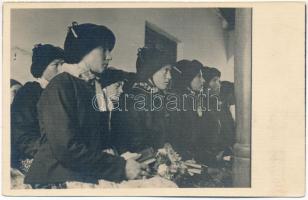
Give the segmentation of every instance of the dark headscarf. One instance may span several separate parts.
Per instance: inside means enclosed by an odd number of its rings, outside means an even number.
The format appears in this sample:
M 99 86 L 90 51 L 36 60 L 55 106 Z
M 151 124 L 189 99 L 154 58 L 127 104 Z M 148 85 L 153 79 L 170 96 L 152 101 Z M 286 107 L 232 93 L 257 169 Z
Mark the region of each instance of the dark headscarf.
M 73 22 L 72 26 L 70 27 L 66 37 L 64 45 L 65 57 L 65 61 L 71 64 L 75 64 L 80 62 L 84 56 L 94 49 L 100 46 L 111 51 L 114 47 L 116 39 L 114 34 L 111 30 L 104 26 L 100 25 L 93 24 L 87 23 L 78 25 L 76 22 Z
M 210 84 L 209 83 L 213 78 L 217 76 L 218 77 L 222 76 L 221 75 L 221 73 L 218 69 L 211 67 L 207 67 L 206 65 L 203 69 L 203 77 L 206 83 L 206 84 Z
M 37 78 L 41 77 L 43 73 L 49 64 L 56 59 L 63 59 L 64 57 L 64 53 L 63 49 L 54 46 L 49 44 L 43 44 L 45 45 L 39 44 L 37 44 L 32 50 L 33 54 L 32 57 L 31 74 L 36 78 Z
M 193 61 L 187 60 L 181 60 L 176 63 L 173 72 L 173 83 L 174 89 L 185 89 L 190 86 L 191 81 L 199 74 L 203 67 L 202 63 L 197 60 L 191 60 Z
M 151 77 L 154 73 L 158 71 L 163 67 L 167 65 L 173 65 L 173 61 L 170 59 L 172 59 L 168 54 L 168 53 L 163 51 L 156 48 L 149 48 L 145 47 L 138 49 L 138 51 L 136 65 L 137 74 L 139 79 L 142 80 L 146 80 Z

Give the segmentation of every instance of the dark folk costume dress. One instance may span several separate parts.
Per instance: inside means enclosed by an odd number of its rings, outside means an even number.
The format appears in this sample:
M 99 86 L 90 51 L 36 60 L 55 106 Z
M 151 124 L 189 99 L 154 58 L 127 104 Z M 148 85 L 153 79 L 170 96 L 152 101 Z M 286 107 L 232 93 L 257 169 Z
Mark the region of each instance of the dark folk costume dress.
M 43 90 L 42 86 L 37 82 L 27 82 L 17 93 L 11 106 L 11 151 L 12 149 L 11 158 L 11 163 L 12 167 L 19 169 L 24 173 L 27 171 L 27 166 L 23 165 L 24 161 L 28 159 L 32 159 L 36 153 L 38 149 L 41 135 L 40 132 L 36 106 L 39 99 Z
M 206 131 L 203 127 L 204 113 L 201 109 L 200 98 L 197 93 L 187 88 L 183 91 L 175 91 L 176 94 L 178 94 L 180 101 L 179 108 L 181 109 L 177 112 L 171 112 L 171 123 L 172 128 L 170 132 L 169 141 L 180 154 L 184 160 L 196 159 L 198 152 L 205 152 L 205 141 L 200 137 L 206 134 Z
M 209 110 L 205 114 L 203 125 L 204 129 L 208 131 L 204 138 L 207 150 L 213 159 L 215 157 L 220 153 L 224 151 L 223 156 L 227 156 L 232 155 L 232 148 L 234 144 L 235 138 L 235 124 L 231 114 L 229 106 L 223 102 L 222 102 L 220 98 L 216 96 L 211 102 Z M 215 165 L 220 163 L 209 162 Z
M 161 148 L 167 140 L 166 140 L 170 123 L 170 115 L 166 110 L 164 105 L 161 105 L 161 109 L 157 109 L 160 105 L 160 100 L 154 98 L 159 96 L 164 102 L 166 95 L 152 84 L 150 81 L 144 82 L 135 83 L 126 99 L 126 104 L 123 109 L 124 111 L 118 113 L 119 115 L 113 123 L 115 128 L 113 132 L 116 147 L 121 154 L 127 151 L 134 152 L 138 152 L 151 147 L 155 149 Z
M 202 96 L 201 97 L 195 92 L 188 88 L 183 91 L 178 91 L 174 92 L 181 96 L 181 110 L 178 112 L 171 112 L 171 119 L 172 125 L 170 142 L 183 157 L 185 159 L 194 159 L 199 162 L 209 166 L 217 166 L 217 162 L 216 155 L 221 151 L 225 150 L 227 147 L 232 146 L 234 138 L 234 125 L 230 119 L 231 113 L 228 113 L 225 108 L 220 105 L 220 101 L 217 101 L 218 97 L 210 97 L 209 105 L 207 105 L 207 99 Z M 219 105 L 219 110 L 217 110 L 217 102 Z
M 123 158 L 114 156 L 103 152 L 102 150 L 110 147 L 108 136 L 106 133 L 107 128 L 103 126 L 101 113 L 93 108 L 92 100 L 95 95 L 95 88 L 92 84 L 69 74 L 65 72 L 56 76 L 49 84 L 43 93 L 38 104 L 38 113 L 42 137 L 42 143 L 36 155 L 29 171 L 25 179 L 25 183 L 36 185 L 62 184 L 68 181 L 97 182 L 100 178 L 113 181 L 120 181 L 125 179 L 125 166 L 126 162 Z
M 208 166 L 206 173 L 187 177 L 184 177 L 176 182 L 179 187 L 228 187 L 232 184 L 230 162 L 227 166 L 222 162 L 218 162 L 216 156 L 218 152 L 223 150 L 227 147 L 232 144 L 232 131 L 230 131 L 231 125 L 228 117 L 222 108 L 219 112 L 214 106 L 214 103 L 211 103 L 210 108 L 204 105 L 202 107 L 202 112 L 198 101 L 194 103 L 191 97 L 195 97 L 195 99 L 199 99 L 198 94 L 188 89 L 177 93 L 182 95 L 190 95 L 186 98 L 186 101 L 181 103 L 181 105 L 185 105 L 184 109 L 178 112 L 172 112 L 171 117 L 172 126 L 171 137 L 170 143 L 173 145 L 176 150 L 183 158 L 183 160 L 189 160 L 194 159 L 197 163 L 204 164 Z M 203 102 L 207 102 L 205 98 Z M 227 120 L 229 123 L 225 124 Z

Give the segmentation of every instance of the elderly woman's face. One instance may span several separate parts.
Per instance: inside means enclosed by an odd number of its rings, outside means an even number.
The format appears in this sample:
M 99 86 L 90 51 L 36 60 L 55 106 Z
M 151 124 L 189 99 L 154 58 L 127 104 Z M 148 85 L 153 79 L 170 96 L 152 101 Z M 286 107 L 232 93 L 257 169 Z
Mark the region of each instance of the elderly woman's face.
M 152 76 L 155 85 L 158 89 L 163 90 L 167 89 L 168 86 L 170 82 L 171 78 L 171 69 L 172 69 L 170 65 L 166 65 L 154 74 L 153 77 Z
M 109 63 L 112 58 L 109 50 L 105 49 L 101 47 L 98 47 L 94 49 L 84 57 L 84 62 L 89 66 L 92 71 L 97 73 L 101 73 L 107 68 Z
M 199 92 L 202 88 L 204 84 L 205 81 L 202 75 L 202 71 L 200 69 L 200 71 L 194 78 L 191 82 L 190 86 L 193 91 Z

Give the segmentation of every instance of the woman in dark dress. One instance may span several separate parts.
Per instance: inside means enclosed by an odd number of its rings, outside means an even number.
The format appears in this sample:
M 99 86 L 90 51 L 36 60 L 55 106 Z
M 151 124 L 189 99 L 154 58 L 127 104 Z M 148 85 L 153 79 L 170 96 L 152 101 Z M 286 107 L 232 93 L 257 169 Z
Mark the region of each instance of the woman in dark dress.
M 233 146 L 235 142 L 235 117 L 233 112 L 235 108 L 234 83 L 227 81 L 221 81 L 220 93 L 221 105 L 221 122 L 222 126 L 221 131 L 223 145 L 225 148 L 225 154 L 231 155 L 233 151 Z
M 205 85 L 205 89 L 210 96 L 210 109 L 205 114 L 204 126 L 207 131 L 206 137 L 205 139 L 208 150 L 216 160 L 210 164 L 215 166 L 223 163 L 225 157 L 232 155 L 232 147 L 234 143 L 235 135 L 235 126 L 228 104 L 225 92 L 225 86 L 223 90 L 221 87 L 220 78 L 221 74 L 220 71 L 215 68 L 205 67 L 204 72 Z
M 26 83 L 17 93 L 11 106 L 11 116 L 12 156 L 11 162 L 13 167 L 20 169 L 24 173 L 26 173 L 30 165 L 33 158 L 37 151 L 39 146 L 41 134 L 40 132 L 36 106 L 38 102 L 42 92 L 49 82 L 58 72 L 58 67 L 63 63 L 64 53 L 62 49 L 48 44 L 43 45 L 39 44 L 34 47 L 33 50 L 31 72 L 36 81 Z
M 117 138 L 116 140 L 117 148 L 121 154 L 128 151 L 133 152 L 139 152 L 145 149 L 150 148 L 158 149 L 162 147 L 167 140 L 166 139 L 168 131 L 170 115 L 163 104 L 167 95 L 167 91 L 171 78 L 172 61 L 171 61 L 169 56 L 164 52 L 155 48 L 145 48 L 139 49 L 136 65 L 137 71 L 138 81 L 133 85 L 125 99 L 126 105 L 124 109 L 121 128 L 116 131 Z
M 110 148 L 108 129 L 102 122 L 102 117 L 101 112 L 97 111 L 92 104 L 93 98 L 101 93 L 101 84 L 96 80 L 97 75 L 103 72 L 111 59 L 110 52 L 113 48 L 115 43 L 115 37 L 111 30 L 104 26 L 92 24 L 81 24 L 79 25 L 74 23 L 69 30 L 64 44 L 65 58 L 66 63 L 63 66 L 64 72 L 60 74 L 51 81 L 43 93 L 38 104 L 39 121 L 42 134 L 42 143 L 26 176 L 25 183 L 31 184 L 35 188 L 65 187 L 65 182 L 76 181 L 95 183 L 100 179 L 104 179 L 118 182 L 127 179 L 134 179 L 139 176 L 141 172 L 145 167 L 132 159 L 126 161 L 121 157 L 109 154 L 103 150 Z
M 125 95 L 124 91 L 126 92 L 124 85 L 131 84 L 129 83 L 135 79 L 135 73 L 128 72 L 111 67 L 107 68 L 109 69 L 104 70 L 100 78 L 100 82 L 103 89 L 102 91 L 102 95 L 96 99 L 95 104 L 98 105 L 98 101 L 104 101 L 103 106 L 97 108 L 104 116 L 105 121 L 101 123 L 105 123 L 110 135 L 110 142 L 113 146 L 108 151 L 115 155 L 119 155 L 119 153 L 115 147 L 116 146 L 117 130 L 123 128 L 121 123 L 123 116 L 123 106 L 122 95 Z
M 206 130 L 202 128 L 204 113 L 201 102 L 201 98 L 200 93 L 202 89 L 204 82 L 202 75 L 202 71 L 203 65 L 199 61 L 195 60 L 192 61 L 188 60 L 181 60 L 176 63 L 175 68 L 174 75 L 173 88 L 175 92 L 181 101 L 180 105 L 180 112 L 172 112 L 172 124 L 173 130 L 171 131 L 172 135 L 170 142 L 185 160 L 196 159 L 200 151 L 203 152 L 204 150 L 204 141 L 200 140 L 200 136 L 205 134 Z

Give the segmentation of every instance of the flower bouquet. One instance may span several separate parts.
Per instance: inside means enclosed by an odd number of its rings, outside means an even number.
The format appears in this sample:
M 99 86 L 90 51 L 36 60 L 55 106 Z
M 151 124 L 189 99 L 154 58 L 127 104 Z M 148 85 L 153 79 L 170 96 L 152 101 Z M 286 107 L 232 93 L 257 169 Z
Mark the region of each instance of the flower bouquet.
M 160 177 L 173 182 L 179 187 L 187 188 L 196 187 L 229 187 L 232 183 L 231 170 L 232 162 L 227 159 L 231 156 L 223 154 L 222 159 L 224 163 L 228 163 L 221 166 L 213 167 L 209 167 L 206 165 L 197 163 L 193 160 L 188 160 L 184 161 L 178 153 L 173 149 L 171 145 L 167 143 L 161 148 L 156 151 L 155 152 L 153 148 L 149 148 L 137 153 L 131 153 L 130 158 L 133 155 L 138 157 L 137 161 L 148 165 L 148 175 L 141 178 L 147 178 Z
M 160 150 L 159 148 L 155 154 L 153 150 L 147 150 L 145 151 L 147 156 L 142 157 L 147 157 L 147 159 L 143 160 L 143 159 L 138 161 L 142 161 L 144 163 L 148 164 L 150 167 L 151 175 L 153 176 L 157 176 L 157 175 L 163 178 L 173 181 L 175 181 L 182 177 L 187 175 L 190 176 L 194 176 L 194 174 L 201 174 L 206 166 L 204 166 L 197 164 L 193 161 L 183 161 L 179 154 L 173 149 L 171 145 L 167 143 Z M 153 155 L 151 156 L 148 155 Z
M 178 153 L 175 152 L 170 144 L 165 144 L 163 148 L 159 149 L 158 150 L 156 154 L 156 160 L 154 164 L 154 168 L 158 175 L 162 177 L 170 180 L 174 180 L 187 173 L 187 167 L 182 160 Z

